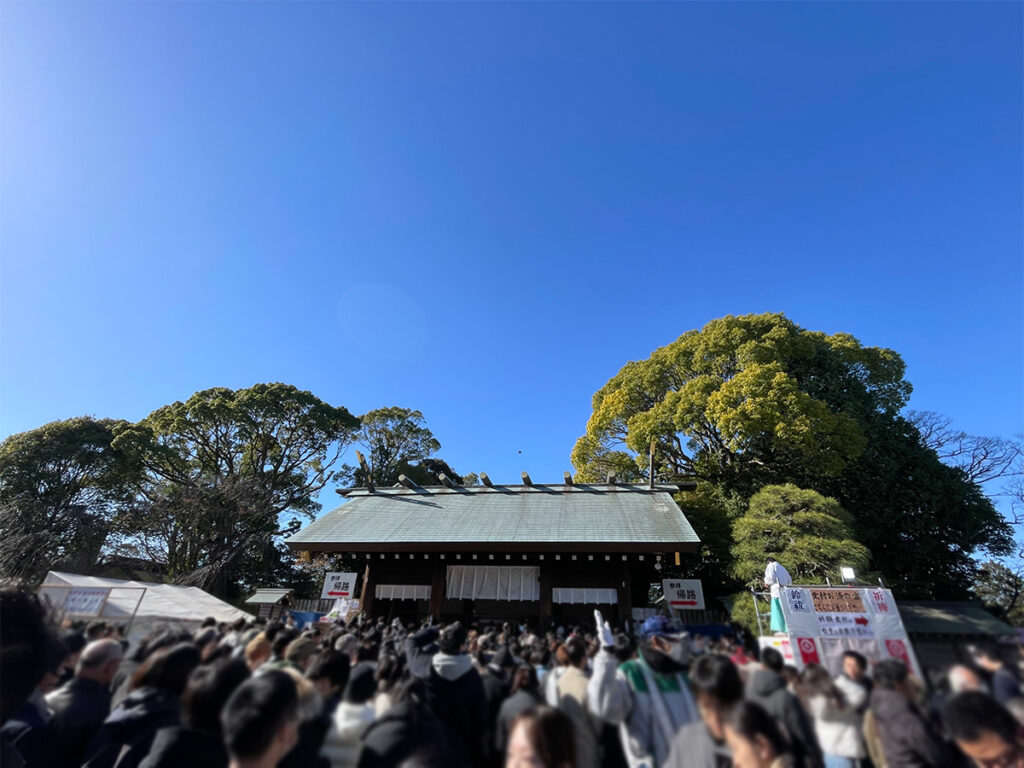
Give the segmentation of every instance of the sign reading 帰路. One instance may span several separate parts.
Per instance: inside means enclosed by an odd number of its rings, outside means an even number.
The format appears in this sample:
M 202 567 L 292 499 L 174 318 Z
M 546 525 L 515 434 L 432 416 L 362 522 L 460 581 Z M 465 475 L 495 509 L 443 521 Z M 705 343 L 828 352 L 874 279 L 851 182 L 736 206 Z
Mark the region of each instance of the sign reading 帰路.
M 325 575 L 325 580 L 320 599 L 351 598 L 354 596 L 356 583 L 357 573 L 329 572 Z
M 666 602 L 669 606 L 678 610 L 705 610 L 704 600 L 701 582 L 699 579 L 666 579 L 662 582 Z

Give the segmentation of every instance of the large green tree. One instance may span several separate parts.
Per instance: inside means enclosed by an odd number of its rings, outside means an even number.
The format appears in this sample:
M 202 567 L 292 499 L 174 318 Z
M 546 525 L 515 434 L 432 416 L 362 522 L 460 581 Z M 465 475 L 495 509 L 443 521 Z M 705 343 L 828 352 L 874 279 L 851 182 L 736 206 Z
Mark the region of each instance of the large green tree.
M 442 446 L 427 426 L 422 411 L 393 406 L 369 411 L 360 417 L 361 424 L 356 441 L 367 450 L 366 460 L 370 478 L 378 487 L 388 487 L 397 483 L 400 475 L 404 475 L 419 485 L 436 485 L 441 472 L 457 484 L 473 485 L 478 481 L 475 474 L 461 476 L 442 459 L 435 456 Z M 368 480 L 366 472 L 360 467 L 353 469 L 356 484 L 365 486 Z
M 766 556 L 773 556 L 787 568 L 796 583 L 824 584 L 827 579 L 840 579 L 840 566 L 850 566 L 861 573 L 869 566 L 870 552 L 852 537 L 852 518 L 836 500 L 791 484 L 765 486 L 751 498 L 747 512 L 733 523 L 733 575 L 742 583 L 752 587 L 760 584 L 765 568 Z
M 629 479 L 644 479 L 653 471 L 657 479 L 697 478 L 705 500 L 712 497 L 748 499 L 766 485 L 791 483 L 832 497 L 853 515 L 853 535 L 872 552 L 872 568 L 881 572 L 908 596 L 950 596 L 967 593 L 976 566 L 972 557 L 983 551 L 999 556 L 1009 551 L 1009 527 L 964 467 L 949 466 L 925 443 L 917 427 L 901 415 L 911 391 L 900 355 L 889 349 L 865 346 L 848 334 L 830 334 L 803 329 L 780 313 L 721 317 L 653 352 L 647 360 L 629 362 L 595 394 L 586 432 L 576 443 L 572 456 L 579 480 L 601 480 L 610 469 Z M 732 555 L 708 519 L 702 524 L 712 533 L 713 557 L 725 564 Z M 653 443 L 654 467 L 649 464 Z
M 114 519 L 132 506 L 134 485 L 139 475 L 137 464 L 111 444 L 115 430 L 126 424 L 108 419 L 80 417 L 50 423 L 36 429 L 9 437 L 0 444 L 0 574 L 38 582 L 50 568 L 86 572 L 95 565 Z
M 864 346 L 847 334 L 830 335 L 804 330 L 780 314 L 721 317 L 653 352 L 647 360 L 628 362 L 593 398 L 593 412 L 584 435 L 574 449 L 572 461 L 585 480 L 594 462 L 621 462 L 630 457 L 638 474 L 647 475 L 648 447 L 655 441 L 655 473 L 667 477 L 693 477 L 750 489 L 769 482 L 837 475 L 865 450 L 866 438 L 859 424 L 869 413 L 897 414 L 908 398 L 911 386 L 903 379 L 904 363 L 894 351 Z
M 145 468 L 145 477 L 139 488 L 143 508 L 121 518 L 122 546 L 127 550 L 133 547 L 165 564 L 175 581 L 197 584 L 221 594 L 262 581 L 272 581 L 288 571 L 278 536 L 299 526 L 301 517 L 311 518 L 320 507 L 313 496 L 339 475 L 333 468 L 354 437 L 360 422 L 344 408 L 331 406 L 310 393 L 285 384 L 270 383 L 239 390 L 216 388 L 197 392 L 187 400 L 162 407 L 138 423 L 118 428 L 113 445 Z M 293 515 L 289 524 L 281 525 L 284 513 Z

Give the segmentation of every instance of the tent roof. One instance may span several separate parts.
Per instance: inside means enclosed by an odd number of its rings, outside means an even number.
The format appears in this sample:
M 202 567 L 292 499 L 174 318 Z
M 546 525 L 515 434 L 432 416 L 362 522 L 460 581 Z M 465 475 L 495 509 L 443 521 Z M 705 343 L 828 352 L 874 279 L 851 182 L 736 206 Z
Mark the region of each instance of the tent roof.
M 246 604 L 276 604 L 289 595 L 292 591 L 288 589 L 261 588 L 256 590 L 254 594 L 245 601 Z
M 980 603 L 966 602 L 900 601 L 898 605 L 900 614 L 908 634 L 959 635 L 1012 635 L 1016 633 L 1015 629 L 997 618 L 984 609 Z
M 700 540 L 672 497 L 674 493 L 693 484 L 623 485 L 536 485 L 413 488 L 357 489 L 347 492 L 348 501 L 288 539 L 289 548 L 302 551 L 425 551 L 507 549 L 530 551 L 560 547 L 567 551 L 667 552 L 696 551 Z
M 219 621 L 233 621 L 240 618 L 251 619 L 251 615 L 209 594 L 198 587 L 106 578 L 49 571 L 39 591 L 46 594 L 46 587 L 73 587 L 114 588 L 104 610 L 103 618 L 122 620 L 130 619 L 142 588 L 142 599 L 135 618 L 155 618 L 171 620 L 201 621 L 210 615 Z

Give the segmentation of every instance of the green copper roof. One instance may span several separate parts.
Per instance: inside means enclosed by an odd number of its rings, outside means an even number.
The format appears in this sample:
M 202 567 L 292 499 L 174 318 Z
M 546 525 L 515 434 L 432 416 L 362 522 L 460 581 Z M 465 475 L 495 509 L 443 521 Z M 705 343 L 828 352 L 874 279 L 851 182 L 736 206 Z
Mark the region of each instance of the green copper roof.
M 908 634 L 963 635 L 1014 635 L 1017 630 L 997 618 L 984 609 L 980 603 L 964 602 L 930 602 L 900 601 L 898 605 L 900 614 Z
M 246 604 L 276 604 L 289 595 L 292 591 L 288 589 L 265 588 L 267 589 L 257 589 L 254 594 L 245 601 Z
M 450 489 L 445 487 L 379 489 L 372 493 L 362 488 L 347 493 L 348 502 L 315 521 L 286 541 L 293 550 L 328 551 L 437 551 L 465 549 L 509 549 L 519 551 L 563 548 L 576 551 L 639 552 L 695 551 L 700 540 L 672 498 L 674 493 L 691 486 L 659 485 L 652 490 L 645 485 L 501 486 Z

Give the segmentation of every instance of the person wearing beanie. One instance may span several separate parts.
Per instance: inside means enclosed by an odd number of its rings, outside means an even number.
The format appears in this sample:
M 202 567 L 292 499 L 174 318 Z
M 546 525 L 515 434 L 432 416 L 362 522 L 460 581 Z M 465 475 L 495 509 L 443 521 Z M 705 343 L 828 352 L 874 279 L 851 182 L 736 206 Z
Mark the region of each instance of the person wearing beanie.
M 332 768 L 350 768 L 355 766 L 358 759 L 361 736 L 376 716 L 372 701 L 377 688 L 377 682 L 373 667 L 368 664 L 358 664 L 352 669 L 340 703 L 336 708 L 320 754 L 329 760 Z

